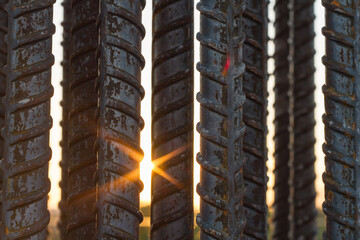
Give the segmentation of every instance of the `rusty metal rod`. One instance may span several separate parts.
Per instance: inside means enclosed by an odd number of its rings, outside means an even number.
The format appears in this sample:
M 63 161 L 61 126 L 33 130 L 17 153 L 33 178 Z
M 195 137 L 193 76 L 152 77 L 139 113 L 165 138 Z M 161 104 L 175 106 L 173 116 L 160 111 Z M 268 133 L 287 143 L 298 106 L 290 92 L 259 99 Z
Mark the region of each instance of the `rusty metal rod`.
M 100 13 L 98 21 L 99 27 L 99 47 L 98 51 L 99 75 L 97 83 L 99 101 L 97 114 L 98 124 L 98 136 L 96 145 L 98 157 L 98 170 L 96 175 L 97 185 L 97 203 L 96 207 L 97 217 L 97 239 L 139 239 L 139 224 L 143 221 L 143 216 L 139 209 L 139 195 L 143 188 L 143 184 L 140 179 L 140 171 L 139 164 L 143 157 L 143 152 L 140 147 L 140 132 L 145 124 L 140 115 L 140 102 L 144 95 L 144 91 L 141 85 L 141 71 L 146 61 L 141 54 L 141 42 L 145 34 L 145 29 L 141 23 L 142 11 L 145 6 L 145 0 L 100 0 Z
M 95 229 L 96 225 L 94 207 L 96 199 L 96 184 L 93 178 L 96 170 L 97 164 L 96 152 L 94 146 L 97 136 L 97 125 L 94 117 L 96 113 L 97 105 L 97 91 L 95 85 L 96 79 L 98 75 L 97 64 L 96 51 L 98 44 L 98 31 L 96 22 L 99 12 L 99 2 L 91 0 L 71 0 L 71 35 L 70 39 L 71 79 L 69 87 L 69 137 L 68 144 L 69 148 L 68 169 L 68 210 L 67 239 L 92 239 L 95 233 Z
M 200 93 L 198 93 L 197 98 L 201 105 L 200 114 L 200 122 L 196 127 L 201 135 L 200 152 L 197 156 L 197 160 L 201 166 L 200 182 L 197 186 L 197 191 L 201 198 L 200 207 L 200 213 L 197 217 L 197 223 L 201 230 L 200 239 L 243 239 L 243 231 L 245 224 L 245 214 L 243 204 L 243 198 L 245 186 L 243 175 L 243 170 L 245 162 L 245 157 L 243 151 L 243 139 L 245 128 L 243 121 L 243 106 L 245 102 L 245 95 L 243 91 L 243 75 L 245 68 L 243 61 L 243 43 L 245 38 L 242 25 L 245 1 L 238 1 L 203 0 L 196 6 L 200 12 L 200 32 L 197 37 L 201 44 L 200 63 L 196 66 L 201 74 L 200 85 Z
M 246 68 L 243 78 L 244 93 L 246 94 L 246 101 L 244 107 L 243 118 L 246 125 L 246 131 L 244 137 L 244 144 L 243 148 L 246 159 L 246 163 L 244 167 L 244 176 L 246 188 L 244 196 L 244 206 L 247 219 L 247 223 L 244 230 L 244 239 L 267 239 L 267 206 L 266 201 L 267 179 L 267 169 L 266 165 L 267 157 L 266 139 L 267 131 L 266 119 L 267 115 L 267 82 L 268 78 L 267 67 L 267 61 L 268 57 L 267 50 L 267 30 L 268 18 L 267 14 L 268 0 L 245 0 L 246 7 L 243 15 L 244 33 L 246 37 L 243 48 L 243 57 Z
M 288 1 L 277 0 L 275 6 L 276 18 L 275 23 L 275 89 L 275 121 L 275 154 L 275 184 L 274 188 L 275 194 L 274 207 L 275 211 L 273 220 L 275 226 L 273 239 L 296 239 L 300 238 L 311 239 L 316 238 L 316 216 L 315 199 L 316 195 L 314 183 L 315 177 L 314 164 L 315 160 L 314 147 L 315 142 L 314 131 L 315 122 L 314 117 L 314 92 L 315 88 L 314 81 L 314 51 L 314 0 L 303 1 L 295 0 L 290 7 Z M 289 20 L 289 12 L 293 12 L 293 21 Z M 290 54 L 290 44 L 295 50 Z M 290 78 L 295 82 L 290 87 Z M 290 37 L 290 29 L 292 29 L 293 33 Z M 291 98 L 293 102 L 290 107 Z
M 53 89 L 51 85 L 51 67 L 55 61 L 51 52 L 52 46 L 52 36 L 55 31 L 55 27 L 52 20 L 54 0 L 39 0 L 35 1 L 19 0 L 10 2 L 5 7 L 8 13 L 8 34 L 5 38 L 7 43 L 7 61 L 6 72 L 7 78 L 6 95 L 3 101 L 5 107 L 5 126 L 2 130 L 2 135 L 4 139 L 4 157 L 0 165 L 3 172 L 3 190 L 1 194 L 2 204 L 2 227 L 0 235 L 1 240 L 30 239 L 46 239 L 47 233 L 47 227 L 50 217 L 47 207 L 48 193 L 50 189 L 50 181 L 48 177 L 48 162 L 51 157 L 51 150 L 49 146 L 49 131 L 52 125 L 52 120 L 50 116 L 50 99 L 53 93 Z
M 0 99 L 0 128 L 3 128 L 5 123 L 5 111 L 4 106 L 1 99 L 5 96 L 6 90 L 6 71 L 3 69 L 7 62 L 7 51 L 5 39 L 5 35 L 7 34 L 8 22 L 7 11 L 6 13 L 5 7 L 7 3 L 7 0 L 0 0 Z M 0 135 L 0 159 L 3 159 L 4 155 L 4 139 L 2 135 Z M 3 185 L 3 173 L 0 167 L 0 191 L 2 191 Z M 0 199 L 0 217 L 2 214 L 2 199 Z M 2 223 L 0 218 L 0 227 L 2 230 Z
M 151 227 L 150 239 L 193 239 L 193 229 L 194 225 L 193 212 L 193 83 L 193 65 L 194 61 L 193 48 L 193 17 L 194 11 L 193 0 L 177 0 L 173 1 L 153 0 L 153 23 L 152 90 L 152 158 L 154 165 L 152 176 Z
M 60 162 L 61 172 L 61 180 L 59 184 L 61 191 L 61 198 L 58 206 L 60 211 L 60 218 L 58 223 L 58 227 L 60 235 L 61 240 L 66 240 L 67 218 L 67 201 L 68 193 L 67 189 L 68 183 L 68 158 L 69 154 L 68 141 L 68 131 L 69 123 L 68 119 L 69 113 L 69 98 L 70 70 L 70 48 L 71 12 L 71 0 L 64 0 L 62 3 L 64 14 L 64 19 L 62 23 L 63 29 L 63 39 L 62 43 L 63 51 L 63 60 L 61 64 L 63 68 L 63 79 L 61 83 L 63 94 L 61 103 L 62 111 L 62 119 L 60 124 L 62 128 L 62 139 L 60 143 L 62 150 L 62 158 Z
M 325 7 L 326 17 L 326 25 L 322 31 L 326 39 L 326 53 L 322 60 L 326 68 L 326 84 L 322 87 L 325 98 L 325 112 L 323 119 L 325 126 L 325 142 L 323 149 L 325 156 L 325 172 L 322 177 L 325 185 L 325 201 L 323 205 L 323 210 L 326 215 L 326 229 L 323 235 L 323 239 L 347 239 L 351 240 L 360 238 L 360 197 L 359 193 L 360 183 L 360 135 L 359 131 L 360 113 L 360 69 L 359 65 L 360 57 L 360 2 L 355 0 L 349 1 L 342 0 L 336 1 L 323 0 L 322 2 Z

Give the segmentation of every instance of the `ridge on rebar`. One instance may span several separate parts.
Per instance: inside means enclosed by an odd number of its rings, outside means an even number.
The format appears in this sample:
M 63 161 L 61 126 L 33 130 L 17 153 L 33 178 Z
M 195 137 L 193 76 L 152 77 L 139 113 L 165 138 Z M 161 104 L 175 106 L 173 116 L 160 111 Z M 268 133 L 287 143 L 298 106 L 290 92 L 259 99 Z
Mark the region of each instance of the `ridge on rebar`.
M 50 181 L 48 177 L 48 162 L 51 157 L 51 150 L 49 146 L 49 131 L 52 125 L 52 120 L 50 116 L 50 99 L 53 93 L 53 89 L 51 85 L 51 67 L 55 61 L 51 52 L 52 44 L 52 36 L 56 30 L 52 20 L 54 0 L 39 0 L 35 1 L 19 0 L 9 2 L 5 7 L 8 14 L 8 33 L 5 37 L 7 45 L 7 64 L 4 68 L 7 76 L 6 95 L 3 100 L 6 121 L 2 133 L 4 140 L 4 156 L 0 165 L 3 172 L 3 190 L 1 195 L 2 203 L 2 226 L 0 239 L 4 240 L 29 239 L 46 239 L 47 233 L 47 225 L 50 217 L 47 208 L 48 193 L 50 189 Z

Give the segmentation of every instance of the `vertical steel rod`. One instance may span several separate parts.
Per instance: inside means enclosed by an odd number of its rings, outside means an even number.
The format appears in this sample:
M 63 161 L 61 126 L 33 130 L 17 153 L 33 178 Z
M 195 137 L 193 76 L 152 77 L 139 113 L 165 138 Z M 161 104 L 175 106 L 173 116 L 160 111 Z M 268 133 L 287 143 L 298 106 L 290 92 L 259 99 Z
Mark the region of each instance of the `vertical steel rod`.
M 294 112 L 295 100 L 294 94 L 295 88 L 295 48 L 295 28 L 294 24 L 295 20 L 295 0 L 289 0 L 288 7 L 289 13 L 289 17 L 287 25 L 289 33 L 288 40 L 288 54 L 287 58 L 289 70 L 288 71 L 288 76 L 289 88 L 287 93 L 288 97 L 288 111 L 289 123 L 288 130 L 289 138 L 288 147 L 289 157 L 288 161 L 289 175 L 288 183 L 289 191 L 288 202 L 289 206 L 288 221 L 289 224 L 288 237 L 289 240 L 295 240 L 295 175 L 295 147 L 294 149 L 295 141 L 295 110 Z
M 201 166 L 200 182 L 197 186 L 197 191 L 201 198 L 200 207 L 200 213 L 197 217 L 197 223 L 201 230 L 200 239 L 243 239 L 243 231 L 245 224 L 245 216 L 243 204 L 243 198 L 245 186 L 243 175 L 243 169 L 245 162 L 245 157 L 243 151 L 243 137 L 245 130 L 245 126 L 243 122 L 243 106 L 245 102 L 245 95 L 243 91 L 243 75 L 245 68 L 242 55 L 244 37 L 242 23 L 242 16 L 245 6 L 244 1 L 229 0 L 225 1 L 215 0 L 203 0 L 196 6 L 201 13 L 200 18 L 200 32 L 197 37 L 201 44 L 200 62 L 197 67 L 201 74 L 200 91 L 196 97 L 201 104 L 200 117 L 200 123 L 196 126 L 201 136 L 200 152 L 197 156 L 197 160 Z
M 7 61 L 6 72 L 7 78 L 6 95 L 3 101 L 5 107 L 5 127 L 1 130 L 4 138 L 4 158 L 1 162 L 1 167 L 3 171 L 2 212 L 2 220 L 3 224 L 0 235 L 2 240 L 29 239 L 46 239 L 47 231 L 46 227 L 49 221 L 49 212 L 47 208 L 48 193 L 50 189 L 50 182 L 48 178 L 48 162 L 51 157 L 51 150 L 49 146 L 49 131 L 52 125 L 52 120 L 50 116 L 50 99 L 53 93 L 53 89 L 51 85 L 51 67 L 55 61 L 51 52 L 52 46 L 52 35 L 56 31 L 52 21 L 54 0 L 40 0 L 36 1 L 20 0 L 10 0 L 6 8 L 8 15 L 8 34 L 5 38 L 7 42 Z
M 152 157 L 154 165 L 152 176 L 151 231 L 151 239 L 193 239 L 193 234 L 193 117 L 193 64 L 194 60 L 193 51 L 193 0 L 177 0 L 173 1 L 153 0 L 153 48 L 152 101 Z
M 314 81 L 314 57 L 315 53 L 314 46 L 314 0 L 308 0 L 304 1 L 296 0 L 289 6 L 290 1 L 277 0 L 275 6 L 276 19 L 275 24 L 275 93 L 275 155 L 275 182 L 274 223 L 275 227 L 272 239 L 297 239 L 302 237 L 313 240 L 316 236 L 316 216 L 315 199 L 316 195 L 314 182 L 315 178 L 314 164 L 315 160 L 314 147 L 315 142 L 314 131 L 315 122 L 314 117 L 314 92 L 315 88 Z M 289 12 L 293 12 L 293 20 L 290 20 Z M 293 29 L 293 35 L 290 37 L 290 29 Z M 291 98 L 294 106 L 289 106 Z M 290 79 L 294 80 L 291 88 Z M 294 51 L 290 52 L 290 44 Z
M 359 125 L 360 119 L 360 27 L 360 2 L 355 0 L 349 1 L 342 0 L 336 1 L 323 0 L 322 2 L 326 9 L 326 25 L 323 29 L 323 33 L 326 38 L 326 54 L 323 58 L 323 63 L 326 68 L 326 83 L 323 87 L 323 92 L 325 96 L 325 112 L 323 119 L 325 126 L 325 142 L 323 149 L 325 156 L 325 172 L 322 177 L 325 185 L 325 201 L 323 205 L 323 210 L 326 215 L 326 228 L 322 238 L 335 240 L 346 239 L 352 240 L 360 238 L 360 129 Z
M 268 78 L 267 67 L 267 61 L 268 57 L 267 50 L 267 30 L 268 18 L 267 14 L 268 0 L 245 0 L 246 7 L 243 15 L 244 31 L 246 38 L 243 48 L 243 58 L 246 65 L 246 70 L 243 77 L 244 91 L 247 97 L 244 107 L 244 122 L 246 125 L 246 131 L 244 137 L 244 152 L 246 159 L 246 163 L 244 167 L 244 176 L 246 188 L 244 198 L 244 206 L 247 219 L 247 223 L 244 230 L 244 239 L 267 239 L 267 206 L 266 201 L 267 179 L 267 169 L 266 165 L 267 157 L 266 139 L 267 131 L 266 119 L 267 113 L 267 82 Z
M 70 39 L 71 43 L 70 47 L 71 71 L 71 81 L 69 87 L 69 142 L 68 177 L 68 214 L 67 239 L 92 239 L 95 233 L 95 214 L 93 209 L 96 199 L 96 184 L 93 178 L 96 170 L 97 162 L 96 153 L 94 146 L 97 135 L 95 116 L 97 107 L 97 94 L 95 83 L 98 75 L 97 66 L 96 50 L 98 45 L 98 32 L 96 22 L 99 12 L 99 2 L 91 0 L 71 0 L 71 35 Z
M 8 24 L 8 18 L 7 13 L 5 7 L 7 3 L 7 0 L 0 0 L 0 129 L 4 127 L 5 121 L 5 109 L 2 100 L 6 93 L 6 72 L 4 68 L 7 62 L 7 51 L 5 39 L 5 35 L 7 34 Z M 2 135 L 0 135 L 0 159 L 3 159 L 4 155 L 4 139 Z M 0 191 L 2 191 L 3 185 L 3 175 L 2 168 L 0 168 Z M 2 214 L 2 199 L 0 199 L 0 217 Z M 0 218 L 0 227 L 2 230 L 2 222 L 2 218 Z
M 144 91 L 141 85 L 141 71 L 144 66 L 145 61 L 141 54 L 141 42 L 145 34 L 145 29 L 141 23 L 142 11 L 145 6 L 145 0 L 100 0 L 100 15 L 98 20 L 100 32 L 99 37 L 99 50 L 98 54 L 99 74 L 97 85 L 99 95 L 98 112 L 98 135 L 97 144 L 98 162 L 97 183 L 97 239 L 139 239 L 139 225 L 144 217 L 139 210 L 139 195 L 143 188 L 143 184 L 140 180 L 140 171 L 139 164 L 143 157 L 143 153 L 140 147 L 140 132 L 143 128 L 144 122 L 140 115 L 140 102 L 144 95 Z
M 58 224 L 60 235 L 61 240 L 66 240 L 67 218 L 67 201 L 68 193 L 67 189 L 68 183 L 68 155 L 69 151 L 68 146 L 68 131 L 69 123 L 68 119 L 69 113 L 69 98 L 70 70 L 70 44 L 71 16 L 71 0 L 64 0 L 62 3 L 64 14 L 64 19 L 62 23 L 63 29 L 63 39 L 62 43 L 63 51 L 63 60 L 61 64 L 63 68 L 63 79 L 61 83 L 62 88 L 63 92 L 63 98 L 61 102 L 62 112 L 62 118 L 61 122 L 62 132 L 62 139 L 60 143 L 62 150 L 62 158 L 60 162 L 61 172 L 61 180 L 59 184 L 61 191 L 61 198 L 59 203 L 60 217 Z

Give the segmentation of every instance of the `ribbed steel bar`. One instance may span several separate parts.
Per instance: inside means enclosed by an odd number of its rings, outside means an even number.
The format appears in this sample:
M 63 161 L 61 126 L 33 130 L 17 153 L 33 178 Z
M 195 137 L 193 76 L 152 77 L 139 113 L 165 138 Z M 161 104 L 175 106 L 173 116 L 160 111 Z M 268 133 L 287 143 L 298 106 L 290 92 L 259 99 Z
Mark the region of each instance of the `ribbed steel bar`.
M 173 1 L 153 0 L 153 49 L 152 66 L 153 70 L 152 81 L 152 157 L 155 166 L 152 175 L 151 229 L 151 239 L 193 239 L 194 220 L 193 215 L 193 79 L 193 66 L 194 62 L 193 47 L 193 24 L 194 4 L 193 0 L 177 0 Z
M 325 112 L 323 119 L 325 126 L 325 142 L 323 149 L 325 156 L 325 172 L 323 176 L 325 187 L 325 201 L 323 205 L 323 210 L 326 215 L 326 229 L 323 235 L 323 239 L 347 239 L 351 240 L 360 238 L 360 156 L 360 69 L 359 65 L 360 57 L 360 2 L 355 0 L 346 0 L 333 1 L 323 0 L 322 2 L 326 9 L 326 25 L 323 29 L 323 33 L 326 38 L 326 54 L 323 58 L 323 63 L 326 68 L 326 84 L 322 87 L 325 98 Z
M 5 7 L 7 3 L 7 0 L 0 0 L 0 99 L 0 128 L 4 128 L 5 118 L 5 111 L 4 106 L 1 99 L 5 96 L 6 90 L 6 71 L 3 69 L 7 62 L 7 51 L 5 39 L 5 35 L 7 34 L 8 23 L 7 14 Z M 4 140 L 2 135 L 0 135 L 0 159 L 3 159 L 4 155 Z M 0 169 L 0 191 L 2 190 L 3 184 L 3 175 L 1 167 Z M 0 217 L 2 214 L 2 199 L 0 199 Z M 0 229 L 2 224 L 2 219 L 0 219 Z
M 47 208 L 48 193 L 50 189 L 50 182 L 48 178 L 48 162 L 51 157 L 51 150 L 49 146 L 49 131 L 52 125 L 52 120 L 50 116 L 50 99 L 53 93 L 53 89 L 51 85 L 51 67 L 55 61 L 51 52 L 52 48 L 52 35 L 56 31 L 52 21 L 54 0 L 39 0 L 35 1 L 21 0 L 10 0 L 6 8 L 8 15 L 8 34 L 5 38 L 7 43 L 7 61 L 6 72 L 7 78 L 6 95 L 2 102 L 5 106 L 5 127 L 1 130 L 4 138 L 4 157 L 0 164 L 3 171 L 2 212 L 2 220 L 3 224 L 0 235 L 1 240 L 30 239 L 46 239 L 47 233 L 47 225 L 50 217 Z
M 61 172 L 61 180 L 59 184 L 61 191 L 61 198 L 59 203 L 60 217 L 58 224 L 60 235 L 60 240 L 65 240 L 66 236 L 67 222 L 67 201 L 68 193 L 67 189 L 68 183 L 68 155 L 69 151 L 68 146 L 68 131 L 69 123 L 68 119 L 69 113 L 69 98 L 70 70 L 70 48 L 71 12 L 71 0 L 64 0 L 62 3 L 64 14 L 64 19 L 62 24 L 63 28 L 63 39 L 62 43 L 63 51 L 63 60 L 61 64 L 63 68 L 63 79 L 61 83 L 63 90 L 63 98 L 61 102 L 62 110 L 62 118 L 61 122 L 62 132 L 62 139 L 60 143 L 62 150 L 62 158 L 60 162 Z
M 200 182 L 197 186 L 197 191 L 201 198 L 200 205 L 200 213 L 197 217 L 197 223 L 201 230 L 200 239 L 243 239 L 243 231 L 245 224 L 245 213 L 243 205 L 243 198 L 245 186 L 243 175 L 245 160 L 243 149 L 243 140 L 245 129 L 243 121 L 243 106 L 245 102 L 245 95 L 243 91 L 243 75 L 245 68 L 243 61 L 243 42 L 245 38 L 242 25 L 243 19 L 242 15 L 245 7 L 245 1 L 229 0 L 225 1 L 215 0 L 203 0 L 196 6 L 200 12 L 200 32 L 197 37 L 201 44 L 200 55 L 200 63 L 196 66 L 201 74 L 200 83 L 200 93 L 198 93 L 197 98 L 201 105 L 200 112 L 200 122 L 196 127 L 201 135 L 200 152 L 197 156 L 197 160 L 201 166 L 200 177 Z
M 294 15 L 293 21 L 289 21 L 289 1 L 278 0 L 275 4 L 275 12 L 276 16 L 275 25 L 275 89 L 275 138 L 275 171 L 275 179 L 274 226 L 275 224 L 273 239 L 288 239 L 290 231 L 293 240 L 303 237 L 307 239 L 314 239 L 316 235 L 316 216 L 315 199 L 316 195 L 314 183 L 315 179 L 314 162 L 315 162 L 314 147 L 315 142 L 314 131 L 315 122 L 314 117 L 314 92 L 315 88 L 314 81 L 314 35 L 314 0 L 299 1 L 295 0 L 292 9 Z M 292 126 L 289 131 L 291 117 L 290 113 L 294 114 Z M 290 43 L 293 44 L 294 53 L 290 55 Z M 294 80 L 292 91 L 290 91 L 290 78 Z M 290 60 L 293 64 L 293 72 L 290 73 Z M 290 108 L 290 99 L 291 95 L 294 106 Z M 293 144 L 290 144 L 291 131 L 293 134 Z M 293 27 L 293 36 L 288 35 Z M 289 163 L 293 154 L 293 165 Z M 289 199 L 291 188 L 293 193 Z M 289 214 L 292 207 L 293 213 Z M 290 166 L 293 168 L 291 172 Z
M 288 109 L 289 123 L 288 130 L 289 138 L 288 147 L 289 157 L 288 161 L 289 175 L 288 183 L 289 189 L 289 194 L 288 198 L 289 210 L 288 217 L 289 229 L 287 234 L 289 240 L 295 240 L 295 217 L 294 219 L 295 211 L 295 146 L 295 110 L 294 112 L 295 100 L 294 92 L 295 88 L 295 73 L 294 75 L 295 67 L 295 23 L 294 25 L 295 17 L 295 0 L 289 0 L 288 6 L 289 14 L 289 19 L 287 24 L 289 33 L 288 40 L 288 55 L 287 59 L 289 68 L 288 75 L 289 88 L 287 93 L 289 102 L 288 105 Z
M 98 20 L 100 32 L 99 37 L 100 45 L 98 54 L 99 74 L 97 85 L 99 97 L 98 112 L 98 137 L 96 146 L 98 155 L 97 190 L 97 230 L 96 239 L 139 239 L 139 225 L 144 217 L 139 210 L 139 193 L 144 189 L 139 177 L 140 172 L 139 165 L 143 157 L 143 153 L 140 147 L 140 132 L 143 128 L 144 122 L 140 115 L 140 102 L 144 95 L 144 91 L 141 85 L 141 71 L 144 66 L 145 61 L 141 54 L 141 42 L 145 34 L 145 29 L 141 23 L 142 11 L 145 6 L 145 0 L 100 0 L 100 15 Z
M 94 146 L 97 136 L 97 125 L 94 118 L 97 108 L 97 92 L 95 84 L 98 74 L 96 52 L 98 44 L 98 31 L 96 23 L 99 12 L 99 2 L 91 0 L 71 0 L 71 34 L 70 38 L 71 80 L 69 87 L 69 138 L 68 143 L 69 147 L 68 170 L 68 210 L 67 239 L 92 239 L 95 233 L 95 229 L 96 223 L 93 209 L 96 199 L 96 184 L 93 178 L 96 171 L 97 163 L 96 153 Z
M 244 137 L 244 144 L 243 148 L 246 159 L 246 163 L 244 167 L 244 176 L 246 188 L 244 198 L 244 206 L 247 219 L 247 223 L 244 230 L 244 239 L 267 239 L 267 208 L 266 201 L 267 179 L 267 169 L 266 165 L 267 157 L 266 139 L 267 131 L 266 121 L 267 111 L 267 82 L 268 78 L 267 67 L 267 30 L 268 18 L 267 14 L 268 0 L 245 0 L 246 7 L 243 16 L 243 21 L 244 33 L 246 37 L 243 48 L 243 57 L 246 68 L 243 78 L 244 93 L 246 94 L 246 101 L 244 107 L 243 118 L 246 125 L 246 131 Z

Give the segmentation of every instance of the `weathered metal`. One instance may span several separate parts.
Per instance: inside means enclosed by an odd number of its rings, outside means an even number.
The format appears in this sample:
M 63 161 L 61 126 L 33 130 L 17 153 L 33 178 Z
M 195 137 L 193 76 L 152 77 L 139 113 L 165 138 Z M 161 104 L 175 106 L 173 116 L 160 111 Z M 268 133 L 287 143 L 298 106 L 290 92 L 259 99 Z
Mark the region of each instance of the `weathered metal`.
M 141 23 L 142 11 L 145 5 L 145 0 L 100 0 L 99 31 L 98 67 L 99 75 L 97 83 L 99 98 L 97 115 L 98 125 L 98 135 L 96 147 L 98 156 L 98 170 L 96 175 L 97 185 L 97 202 L 96 206 L 97 218 L 97 239 L 139 239 L 139 225 L 144 217 L 139 210 L 139 194 L 144 187 L 139 176 L 140 172 L 139 165 L 143 157 L 143 152 L 140 148 L 140 132 L 143 128 L 144 122 L 140 115 L 140 102 L 144 95 L 144 91 L 141 85 L 141 71 L 144 66 L 145 61 L 141 54 L 141 42 L 145 34 L 145 29 Z
M 360 70 L 359 66 L 360 56 L 360 5 L 359 1 L 340 0 L 336 1 L 323 0 L 322 2 L 325 7 L 326 19 L 326 25 L 322 31 L 326 39 L 326 54 L 323 58 L 323 63 L 326 68 L 326 84 L 322 87 L 325 98 L 325 113 L 323 120 L 325 127 L 325 142 L 323 149 L 325 156 L 325 172 L 322 177 L 325 185 L 325 201 L 323 205 L 323 210 L 326 215 L 326 229 L 323 235 L 323 239 L 347 239 L 351 240 L 360 238 L 360 197 L 359 193 L 360 185 L 360 135 L 359 131 L 360 113 Z
M 6 3 L 7 5 L 7 0 L 0 0 L 0 99 L 0 128 L 4 128 L 5 118 L 5 111 L 4 106 L 1 99 L 5 96 L 6 90 L 6 72 L 4 71 L 4 67 L 7 62 L 7 51 L 5 39 L 5 35 L 7 34 L 8 21 L 7 17 L 7 13 L 5 9 Z M 4 155 L 4 140 L 2 135 L 0 135 L 0 159 L 3 159 Z M 3 175 L 1 167 L 0 169 L 0 191 L 2 191 L 3 185 Z M 2 215 L 2 208 L 1 204 L 2 200 L 0 197 L 0 216 Z M 0 229 L 2 229 L 2 218 L 0 217 Z
M 152 90 L 152 158 L 154 165 L 152 176 L 151 227 L 150 239 L 193 239 L 194 220 L 193 215 L 193 84 L 193 66 L 194 62 L 193 47 L 194 36 L 193 31 L 193 17 L 194 11 L 193 0 L 179 0 L 175 1 L 153 0 L 153 25 Z
M 4 139 L 4 157 L 0 164 L 3 171 L 3 187 L 1 195 L 2 203 L 2 225 L 0 236 L 1 240 L 30 239 L 46 239 L 47 232 L 46 228 L 50 217 L 47 207 L 48 193 L 50 189 L 50 181 L 48 177 L 48 162 L 51 157 L 51 150 L 49 146 L 49 131 L 52 125 L 52 120 L 50 116 L 50 99 L 53 93 L 53 89 L 51 85 L 51 67 L 55 61 L 51 52 L 52 44 L 52 36 L 55 31 L 55 27 L 52 20 L 54 0 L 39 0 L 35 1 L 21 0 L 15 1 L 11 0 L 5 7 L 8 14 L 8 33 L 5 37 L 7 45 L 7 64 L 5 68 L 7 79 L 6 96 L 2 99 L 5 106 L 5 125 L 1 132 Z
M 314 81 L 314 35 L 314 0 L 301 0 L 288 1 L 278 0 L 275 4 L 275 12 L 276 16 L 275 25 L 275 90 L 275 138 L 275 172 L 275 198 L 274 207 L 275 211 L 273 220 L 275 225 L 273 239 L 297 239 L 302 237 L 308 239 L 314 239 L 316 235 L 316 216 L 315 199 L 316 195 L 314 183 L 315 179 L 314 162 L 315 162 L 314 147 L 315 142 L 314 133 L 315 122 L 314 117 L 314 92 L 315 88 Z
M 243 152 L 243 139 L 245 128 L 243 121 L 243 106 L 245 102 L 245 95 L 243 91 L 243 75 L 245 68 L 243 61 L 243 42 L 245 38 L 242 25 L 243 19 L 242 15 L 245 7 L 245 1 L 237 1 L 203 0 L 196 6 L 200 12 L 200 32 L 197 37 L 201 44 L 200 61 L 197 68 L 201 74 L 200 83 L 200 93 L 198 93 L 197 98 L 201 105 L 200 112 L 200 122 L 196 127 L 201 135 L 200 152 L 197 156 L 197 160 L 201 166 L 200 177 L 200 182 L 197 186 L 197 191 L 201 198 L 200 205 L 200 213 L 197 217 L 197 223 L 201 230 L 200 239 L 243 239 L 243 231 L 245 224 L 245 214 L 243 204 L 243 198 L 245 186 L 243 175 L 243 170 L 245 162 L 245 156 Z
M 62 111 L 62 119 L 60 124 L 62 128 L 62 139 L 60 143 L 62 150 L 62 158 L 60 162 L 61 172 L 61 180 L 59 184 L 61 191 L 61 198 L 59 203 L 60 217 L 58 224 L 58 228 L 60 233 L 60 240 L 66 240 L 67 218 L 67 201 L 68 193 L 67 189 L 68 183 L 68 155 L 69 151 L 68 146 L 68 131 L 69 123 L 68 119 L 69 113 L 69 98 L 70 70 L 70 48 L 71 12 L 71 0 L 64 0 L 62 3 L 64 14 L 64 19 L 62 23 L 63 29 L 63 39 L 62 43 L 63 51 L 63 60 L 61 64 L 63 68 L 63 79 L 61 83 L 63 94 L 61 103 Z
M 67 239 L 92 239 L 95 233 L 95 229 L 96 225 L 94 207 L 96 200 L 96 184 L 94 180 L 94 176 L 97 166 L 97 161 L 96 152 L 94 146 L 97 136 L 97 125 L 95 119 L 98 98 L 95 84 L 98 74 L 96 52 L 98 45 L 98 31 L 96 23 L 99 12 L 99 2 L 91 0 L 71 0 L 71 34 L 70 39 L 71 79 L 69 87 L 69 136 L 68 144 L 69 148 L 68 167 L 68 201 Z
M 244 93 L 246 94 L 246 100 L 243 112 L 243 119 L 246 126 L 246 131 L 244 137 L 244 143 L 243 147 L 246 160 L 244 168 L 245 189 L 244 200 L 244 205 L 247 221 L 244 231 L 244 239 L 267 239 L 267 206 L 266 201 L 267 179 L 267 169 L 266 165 L 267 157 L 266 139 L 267 131 L 266 119 L 267 113 L 267 82 L 268 78 L 267 67 L 267 61 L 268 57 L 267 48 L 267 30 L 268 18 L 267 14 L 268 0 L 245 0 L 246 7 L 243 16 L 243 30 L 246 37 L 243 47 L 243 58 L 246 68 L 243 78 Z

